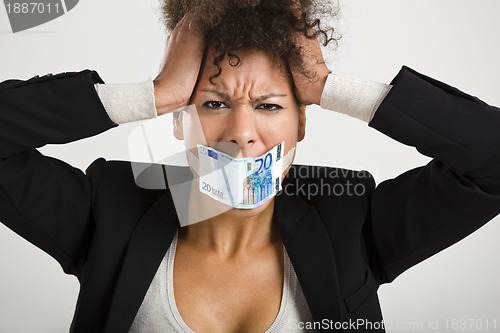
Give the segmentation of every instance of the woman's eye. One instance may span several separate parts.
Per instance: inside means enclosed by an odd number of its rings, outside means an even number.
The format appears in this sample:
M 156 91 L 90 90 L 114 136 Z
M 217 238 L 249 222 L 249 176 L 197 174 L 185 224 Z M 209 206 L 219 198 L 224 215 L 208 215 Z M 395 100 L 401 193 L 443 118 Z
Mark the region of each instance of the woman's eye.
M 203 102 L 203 106 L 209 109 L 217 110 L 219 109 L 228 108 L 228 106 L 226 103 L 218 101 L 208 101 L 204 103 Z
M 257 109 L 262 109 L 270 111 L 277 111 L 283 108 L 279 105 L 275 104 L 261 104 L 257 106 Z

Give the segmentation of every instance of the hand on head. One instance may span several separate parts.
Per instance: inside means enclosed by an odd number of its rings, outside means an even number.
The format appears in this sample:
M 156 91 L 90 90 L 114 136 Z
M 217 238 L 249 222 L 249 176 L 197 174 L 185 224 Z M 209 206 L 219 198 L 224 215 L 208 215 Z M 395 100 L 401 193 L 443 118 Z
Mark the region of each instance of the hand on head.
M 297 35 L 298 44 L 302 47 L 303 57 L 302 55 L 303 64 L 302 71 L 300 71 L 296 68 L 291 68 L 291 71 L 294 82 L 294 90 L 297 98 L 302 105 L 320 104 L 321 97 L 328 74 L 331 72 L 326 65 L 323 57 L 319 42 L 316 38 L 308 39 L 302 32 L 298 32 Z M 308 33 L 312 35 L 312 30 Z
M 159 115 L 170 112 L 188 105 L 189 101 L 197 80 L 199 74 L 205 48 L 205 44 L 203 38 L 196 30 L 194 20 L 192 16 L 186 15 L 183 19 L 179 21 L 172 33 L 167 37 L 163 60 L 160 68 L 160 72 L 154 80 L 154 91 L 156 108 Z

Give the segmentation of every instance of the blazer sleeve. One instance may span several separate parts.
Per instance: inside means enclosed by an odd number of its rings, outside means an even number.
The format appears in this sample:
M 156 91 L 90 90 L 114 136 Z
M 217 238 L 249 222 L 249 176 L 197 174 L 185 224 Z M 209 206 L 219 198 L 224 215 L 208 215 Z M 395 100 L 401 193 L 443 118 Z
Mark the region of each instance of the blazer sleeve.
M 36 149 L 46 144 L 62 144 L 98 134 L 117 125 L 110 120 L 95 91 L 94 84 L 103 82 L 95 71 L 86 70 L 78 73 L 65 73 L 33 78 L 25 81 L 11 80 L 0 83 L 0 221 L 15 232 L 49 254 L 59 262 L 66 273 L 77 275 L 81 267 L 90 243 L 94 226 L 91 206 L 93 185 L 90 179 L 98 180 L 98 175 L 87 176 L 82 171 L 54 158 L 44 156 Z M 98 173 L 97 165 L 103 162 L 102 158 L 89 167 L 88 174 Z
M 400 142 L 415 147 L 420 153 L 433 158 L 427 165 L 404 173 L 396 178 L 382 182 L 371 192 L 369 218 L 366 229 L 372 252 L 376 254 L 373 259 L 382 283 L 390 282 L 405 270 L 460 240 L 477 229 L 500 213 L 500 110 L 455 88 L 421 74 L 404 66 L 391 83 L 393 87 L 376 112 L 369 125 Z

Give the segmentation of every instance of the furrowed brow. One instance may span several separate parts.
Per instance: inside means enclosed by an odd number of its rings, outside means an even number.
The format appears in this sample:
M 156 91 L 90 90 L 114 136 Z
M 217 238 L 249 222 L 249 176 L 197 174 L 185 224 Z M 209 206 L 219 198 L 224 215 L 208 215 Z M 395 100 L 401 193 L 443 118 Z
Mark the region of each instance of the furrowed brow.
M 210 89 L 202 89 L 201 92 L 205 92 L 212 93 L 217 95 L 223 99 L 227 100 L 231 100 L 230 99 L 229 95 L 225 93 L 218 90 Z
M 279 94 L 271 93 L 269 94 L 261 95 L 256 99 L 252 101 L 256 102 L 260 102 L 274 97 L 287 97 L 287 95 L 285 94 Z M 201 92 L 206 92 L 215 94 L 222 98 L 226 100 L 230 100 L 230 99 L 229 95 L 225 93 L 218 90 L 210 89 L 202 89 Z

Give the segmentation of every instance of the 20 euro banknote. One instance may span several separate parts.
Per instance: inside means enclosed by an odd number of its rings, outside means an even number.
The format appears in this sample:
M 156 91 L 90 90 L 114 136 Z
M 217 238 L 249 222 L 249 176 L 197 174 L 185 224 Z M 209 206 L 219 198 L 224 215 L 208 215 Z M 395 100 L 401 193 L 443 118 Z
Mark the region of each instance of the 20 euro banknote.
M 200 176 L 199 190 L 203 193 L 218 201 L 233 207 L 249 209 L 257 207 L 273 196 L 281 190 L 281 180 L 283 169 L 282 159 L 284 146 L 284 142 L 281 142 L 263 155 L 258 157 L 244 158 L 235 158 L 229 155 L 206 146 L 198 145 L 199 166 Z

